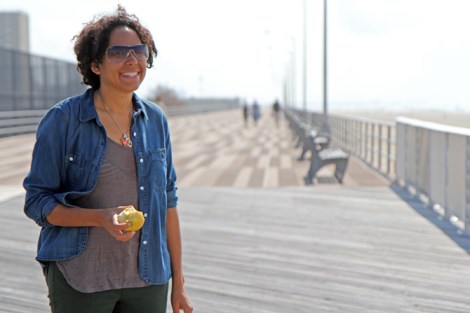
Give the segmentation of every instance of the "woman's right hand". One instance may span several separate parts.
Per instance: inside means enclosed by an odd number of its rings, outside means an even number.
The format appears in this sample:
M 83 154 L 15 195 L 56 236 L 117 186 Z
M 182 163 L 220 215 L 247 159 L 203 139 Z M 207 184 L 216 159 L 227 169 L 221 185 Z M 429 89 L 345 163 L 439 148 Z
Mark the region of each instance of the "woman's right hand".
M 127 241 L 131 239 L 135 235 L 136 231 L 125 231 L 126 228 L 130 226 L 130 223 L 120 223 L 118 220 L 118 214 L 126 208 L 126 206 L 120 206 L 116 208 L 105 209 L 103 210 L 102 227 L 105 228 L 108 233 L 118 241 Z
M 135 235 L 135 231 L 127 232 L 124 230 L 131 225 L 128 223 L 120 223 L 118 220 L 118 214 L 128 206 L 122 206 L 105 209 L 94 209 L 70 207 L 58 204 L 47 217 L 47 221 L 54 226 L 72 227 L 93 226 L 104 227 L 108 233 L 117 240 L 122 241 L 128 241 Z

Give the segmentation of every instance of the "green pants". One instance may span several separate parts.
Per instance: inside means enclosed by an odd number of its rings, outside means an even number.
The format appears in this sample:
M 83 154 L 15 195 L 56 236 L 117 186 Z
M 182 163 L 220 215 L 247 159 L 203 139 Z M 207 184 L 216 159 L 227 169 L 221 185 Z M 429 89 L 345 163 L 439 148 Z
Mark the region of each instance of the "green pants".
M 49 292 L 49 298 L 52 313 L 156 313 L 166 313 L 168 290 L 168 284 L 162 285 L 152 285 L 147 287 L 135 288 L 129 288 L 90 293 L 83 293 L 71 288 L 58 268 L 55 262 L 50 262 L 46 268 L 45 272 L 46 280 Z

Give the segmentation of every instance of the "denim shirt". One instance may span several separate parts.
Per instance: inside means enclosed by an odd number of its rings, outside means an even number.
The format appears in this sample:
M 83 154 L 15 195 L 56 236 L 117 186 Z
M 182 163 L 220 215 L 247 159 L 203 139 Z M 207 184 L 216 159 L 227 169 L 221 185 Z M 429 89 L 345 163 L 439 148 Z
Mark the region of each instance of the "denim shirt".
M 92 191 L 96 186 L 106 147 L 106 132 L 98 117 L 94 104 L 92 88 L 82 94 L 63 100 L 48 111 L 38 126 L 30 171 L 23 183 L 26 193 L 24 210 L 26 215 L 37 223 L 41 228 L 38 244 L 36 261 L 43 262 L 69 259 L 80 254 L 86 246 L 88 234 L 88 227 L 59 227 L 48 223 L 47 217 L 58 204 L 74 207 L 74 200 Z M 177 207 L 176 176 L 172 160 L 172 153 L 168 123 L 163 111 L 153 103 L 140 98 L 134 93 L 133 100 L 135 107 L 131 132 L 136 163 L 139 208 L 147 218 L 142 229 L 138 260 L 140 274 L 143 280 L 151 284 L 163 284 L 169 281 L 171 274 L 170 258 L 166 239 L 166 218 L 167 208 Z

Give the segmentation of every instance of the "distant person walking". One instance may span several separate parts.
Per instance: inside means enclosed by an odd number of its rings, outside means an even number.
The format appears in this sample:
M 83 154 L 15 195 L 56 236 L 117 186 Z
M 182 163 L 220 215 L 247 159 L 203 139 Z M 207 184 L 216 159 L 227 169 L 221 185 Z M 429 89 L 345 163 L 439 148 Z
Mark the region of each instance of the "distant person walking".
M 248 126 L 248 122 L 249 114 L 250 113 L 249 110 L 248 104 L 245 102 L 243 106 L 243 115 L 245 126 Z
M 279 126 L 280 112 L 280 105 L 278 100 L 276 99 L 273 105 L 273 115 L 277 126 Z
M 260 107 L 257 101 L 255 100 L 252 107 L 252 114 L 255 126 L 257 126 L 257 123 L 261 115 L 260 108 Z

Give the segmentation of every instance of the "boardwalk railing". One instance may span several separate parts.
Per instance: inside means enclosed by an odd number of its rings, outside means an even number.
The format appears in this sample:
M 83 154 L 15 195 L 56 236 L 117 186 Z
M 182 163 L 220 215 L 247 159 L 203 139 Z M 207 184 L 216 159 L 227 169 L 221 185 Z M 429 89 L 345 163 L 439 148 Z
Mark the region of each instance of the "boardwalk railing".
M 330 133 L 330 138 L 333 143 L 342 147 L 360 159 L 372 168 L 391 180 L 396 179 L 396 128 L 395 123 L 381 121 L 337 114 L 329 114 L 328 121 Z M 322 128 L 323 118 L 323 114 L 314 112 L 309 114 L 302 119 L 308 121 L 314 126 L 318 128 Z M 304 115 L 303 111 L 297 110 L 290 110 L 299 115 Z
M 241 108 L 236 104 L 232 102 L 228 102 L 226 103 L 196 103 L 186 104 L 167 106 L 164 109 L 168 116 L 178 116 L 183 115 L 204 113 L 235 109 Z
M 395 123 L 386 122 L 369 119 L 336 115 L 329 116 L 332 139 L 355 155 L 361 159 L 367 164 L 389 179 L 394 179 L 396 176 L 396 130 Z
M 348 116 L 330 114 L 328 118 L 331 140 L 362 160 L 372 168 L 398 184 L 454 224 L 464 235 L 470 235 L 470 129 L 448 126 L 401 117 L 393 123 Z M 304 120 L 310 121 L 315 127 L 320 127 L 323 120 L 323 115 L 319 113 L 310 113 Z M 304 114 L 300 110 L 296 114 Z
M 85 88 L 81 83 L 82 78 L 76 68 L 76 63 L 49 58 L 36 55 L 22 51 L 0 47 L 0 110 L 2 111 L 47 109 L 52 104 L 66 97 L 83 92 Z
M 397 172 L 397 178 L 404 186 L 414 190 L 418 196 L 428 202 L 430 207 L 442 214 L 463 231 L 466 235 L 470 235 L 470 129 L 449 126 L 407 118 L 397 118 Z

